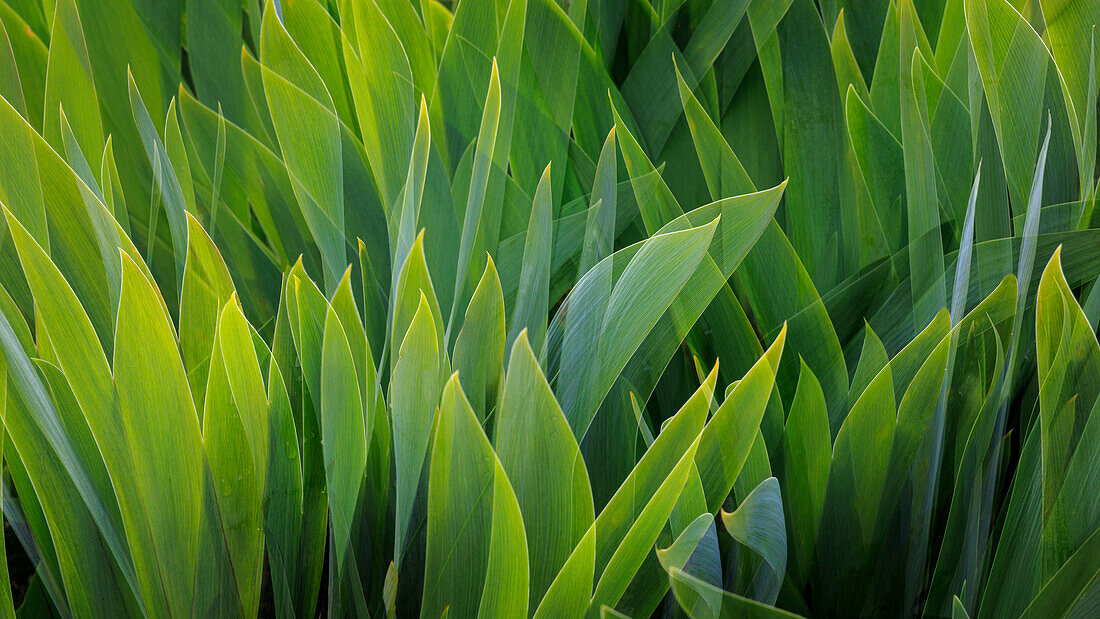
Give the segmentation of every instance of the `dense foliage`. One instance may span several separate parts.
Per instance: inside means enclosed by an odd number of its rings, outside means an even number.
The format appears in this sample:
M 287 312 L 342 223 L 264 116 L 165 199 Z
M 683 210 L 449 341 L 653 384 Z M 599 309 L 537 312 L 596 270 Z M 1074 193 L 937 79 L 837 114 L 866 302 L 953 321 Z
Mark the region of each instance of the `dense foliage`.
M 1094 0 L 49 0 L 0 0 L 0 397 L 5 535 L 0 564 L 0 617 L 368 616 L 475 617 L 902 615 L 1001 617 L 1094 616 L 1100 603 L 1100 281 L 1100 219 L 1095 208 L 1098 94 Z

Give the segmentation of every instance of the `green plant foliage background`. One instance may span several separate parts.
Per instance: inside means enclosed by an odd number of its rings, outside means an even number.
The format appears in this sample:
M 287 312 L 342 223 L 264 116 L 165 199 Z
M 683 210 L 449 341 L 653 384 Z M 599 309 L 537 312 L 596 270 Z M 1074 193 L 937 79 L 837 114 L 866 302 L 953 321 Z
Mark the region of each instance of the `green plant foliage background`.
M 6 532 L 0 545 L 0 617 L 466 617 L 1095 616 L 1100 604 L 1100 214 L 1096 214 L 1099 4 L 1093 0 L 0 0 L 0 500 Z

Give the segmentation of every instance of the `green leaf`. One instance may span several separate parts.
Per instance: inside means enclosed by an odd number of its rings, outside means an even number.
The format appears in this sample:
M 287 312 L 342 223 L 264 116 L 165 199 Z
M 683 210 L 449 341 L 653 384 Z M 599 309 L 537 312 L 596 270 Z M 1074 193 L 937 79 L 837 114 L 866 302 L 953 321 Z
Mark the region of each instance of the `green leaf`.
M 617 203 L 617 158 L 615 130 L 613 126 L 601 149 L 596 168 L 589 208 L 586 219 L 584 240 L 578 272 L 578 278 L 586 273 L 601 260 L 613 252 L 616 233 Z
M 269 446 L 267 397 L 248 326 L 234 297 L 225 304 L 218 319 L 204 406 L 202 435 L 217 514 L 207 514 L 208 519 L 216 516 L 225 543 L 227 556 L 217 557 L 232 566 L 231 574 L 241 614 L 255 613 L 259 606 L 263 551 L 262 526 L 262 502 Z M 197 591 L 196 596 L 207 595 L 207 591 Z M 215 582 L 213 586 L 227 586 L 227 583 Z
M 888 364 L 876 376 L 858 398 L 842 424 L 835 440 L 829 477 L 817 539 L 816 554 L 820 567 L 814 576 L 824 583 L 821 590 L 828 591 L 828 598 L 821 601 L 826 608 L 856 606 L 859 602 L 839 598 L 841 589 L 836 589 L 845 577 L 854 578 L 873 537 L 894 432 L 896 412 L 894 390 L 891 368 Z
M 903 152 L 899 139 L 893 135 L 868 106 L 865 98 L 860 96 L 853 87 L 846 94 L 846 113 L 848 132 L 861 176 L 890 249 L 895 252 L 901 249 L 907 240 L 907 219 L 896 205 L 905 202 L 906 191 Z
M 1039 224 L 1041 216 L 1041 205 L 1043 182 L 1045 171 L 1047 150 L 1051 133 L 1052 123 L 1048 120 L 1048 130 L 1036 164 L 1027 206 L 1026 216 L 1023 228 L 1016 278 L 1019 283 L 1018 291 L 1016 319 L 1013 326 L 1012 337 L 1009 347 L 1009 372 L 1014 371 L 1024 312 L 1033 279 L 1034 261 L 1037 249 Z M 1009 385 L 1014 377 L 1009 373 Z
M 419 93 L 432 93 L 435 83 L 437 65 L 432 55 L 430 36 L 425 30 L 431 28 L 429 11 L 422 9 L 419 14 L 412 4 L 397 0 L 377 0 L 376 2 L 395 32 L 409 60 L 413 81 Z
M 661 529 L 671 513 L 690 472 L 698 443 L 697 439 L 688 449 L 666 478 L 656 489 L 651 498 L 637 514 L 637 516 L 608 560 L 596 585 L 592 598 L 589 613 L 603 604 L 614 605 L 618 602 L 648 554 Z M 595 525 L 599 542 L 603 512 Z M 618 508 L 611 512 L 617 517 Z M 610 502 L 604 513 L 612 507 Z M 597 559 L 601 555 L 597 547 Z
M 984 323 L 991 327 L 997 323 L 988 337 L 978 337 L 980 332 L 975 328 L 973 337 L 960 338 L 958 367 L 968 369 L 988 359 L 994 359 L 997 365 L 975 380 L 971 371 L 961 371 L 955 375 L 954 382 L 978 382 L 972 430 L 960 432 L 956 425 L 956 434 L 969 434 L 964 441 L 957 441 L 953 456 L 949 448 L 945 454 L 945 463 L 953 461 L 953 473 L 955 477 L 943 540 L 929 590 L 927 607 L 945 609 L 951 604 L 950 592 L 959 590 L 965 582 L 974 582 L 978 579 L 980 547 L 988 533 L 980 528 L 986 470 L 980 464 L 997 444 L 991 440 L 1000 405 L 1000 395 L 1006 369 L 1004 365 L 1004 340 L 1011 325 L 1015 308 L 1016 289 L 1014 276 L 1004 277 L 1001 285 L 963 320 L 973 325 Z M 972 609 L 976 607 L 977 597 L 971 588 L 961 594 L 966 606 Z M 968 399 L 968 389 L 953 387 L 948 396 Z M 971 327 L 964 324 L 958 333 L 967 333 Z
M 502 87 L 515 101 L 512 115 L 506 116 L 511 136 L 511 147 L 498 162 L 506 162 L 520 188 L 529 195 L 536 192 L 546 166 L 550 166 L 551 203 L 556 214 L 562 201 L 571 164 L 574 116 L 577 111 L 583 43 L 579 32 L 566 13 L 577 9 L 577 2 L 567 7 L 551 0 L 525 0 L 510 3 L 506 22 L 500 35 L 497 56 L 502 63 L 501 74 Z M 506 68 L 510 58 L 511 72 Z
M 673 568 L 669 573 L 673 591 L 677 601 L 686 614 L 693 619 L 707 619 L 740 617 L 755 618 L 792 618 L 798 615 L 739 596 L 711 585 L 681 570 Z
M 467 308 L 464 322 L 455 343 L 453 365 L 466 392 L 470 393 L 470 404 L 479 420 L 483 422 L 495 407 L 505 349 L 505 324 L 503 295 L 492 258 L 488 256 L 484 272 Z
M 326 289 L 333 291 L 346 264 L 344 230 L 344 190 L 342 177 L 338 173 L 343 167 L 339 122 L 329 93 L 316 70 L 291 38 L 276 15 L 272 2 L 267 0 L 261 32 L 261 64 L 264 89 L 270 104 L 272 118 L 295 196 L 322 257 Z
M 646 232 L 652 235 L 663 226 L 682 214 L 683 210 L 637 139 L 632 133 L 620 113 L 618 107 L 613 104 L 612 111 L 615 121 L 614 129 L 631 182 Z
M 522 265 L 514 310 L 509 329 L 505 350 L 510 350 L 519 333 L 526 329 L 531 347 L 536 350 L 542 350 L 544 344 L 549 310 L 549 293 L 553 244 L 552 198 L 550 183 L 550 163 L 541 178 L 532 203 L 531 215 L 525 237 Z
M 705 179 L 712 198 L 718 198 L 755 192 L 756 188 L 738 159 L 718 128 L 705 111 L 682 77 L 677 70 L 679 91 L 685 115 L 696 149 Z
M 1077 125 L 1083 128 L 1086 124 L 1084 119 L 1090 107 L 1095 107 L 1095 91 L 1091 100 L 1089 98 L 1092 63 L 1092 52 L 1088 63 L 1080 61 L 1084 42 L 1092 38 L 1094 29 L 1100 22 L 1100 9 L 1095 4 L 1079 0 L 1057 3 L 1043 0 L 1041 4 L 1046 28 L 1044 32 L 1050 51 L 1064 81 L 1064 88 L 1077 116 Z M 1095 143 L 1085 132 L 1086 139 L 1094 144 L 1090 147 L 1095 150 Z
M 602 604 L 616 605 L 639 569 L 673 509 L 688 478 L 700 442 L 699 437 L 713 398 L 717 373 L 713 371 L 708 378 L 668 423 L 603 509 L 593 525 L 596 533 L 595 571 L 597 582 L 588 613 L 594 612 Z M 693 519 L 699 514 L 689 514 L 688 519 Z
M 111 212 L 102 206 L 104 196 L 97 183 L 92 172 L 79 147 L 64 112 L 60 116 L 61 134 L 69 164 L 85 186 L 77 184 L 77 188 L 83 201 L 87 217 L 92 226 L 110 291 L 111 308 L 117 308 L 120 283 L 119 265 L 116 254 L 118 248 L 122 246 L 116 223 L 111 216 Z
M 412 246 L 398 277 L 397 283 L 392 292 L 393 307 L 389 340 L 391 347 L 399 347 L 404 340 L 414 316 L 418 312 L 422 297 L 427 303 L 435 322 L 436 346 L 441 355 L 446 351 L 443 345 L 443 326 L 440 309 L 432 283 L 425 257 L 424 240 L 424 233 L 420 232 Z M 390 354 L 391 364 L 396 365 L 399 356 Z
M 305 384 L 315 403 L 319 403 L 322 396 L 321 377 L 321 365 L 324 327 L 326 323 L 329 304 L 314 282 L 306 275 L 300 260 L 292 268 L 287 279 L 287 309 L 290 328 Z
M 43 128 L 44 136 L 59 152 L 62 141 L 61 127 L 58 114 L 64 108 L 81 150 L 86 153 L 97 154 L 104 150 L 104 138 L 92 68 L 84 38 L 81 21 L 74 0 L 65 0 L 54 7 L 49 49 L 49 61 L 47 69 L 44 107 L 47 112 Z
M 1100 462 L 1097 451 L 1100 446 L 1096 433 L 1100 418 L 1094 414 L 1100 395 L 1100 349 L 1093 331 L 1066 282 L 1061 269 L 1061 252 L 1056 250 L 1043 273 L 1036 301 L 1036 360 L 1039 384 L 1039 415 L 1042 451 L 1042 568 L 1043 580 L 1055 573 L 1086 540 L 1100 522 L 1100 512 L 1087 497 L 1093 481 L 1100 472 Z
M 288 337 L 285 305 L 281 304 L 274 335 L 276 353 L 270 353 L 267 382 L 267 400 L 269 404 L 270 445 L 267 466 L 267 482 L 264 491 L 264 538 L 270 574 L 272 592 L 277 613 L 291 614 L 297 603 L 295 591 L 299 574 L 309 573 L 308 558 L 304 557 L 299 561 L 299 545 L 304 535 L 304 522 L 303 471 L 300 441 L 296 433 L 291 397 L 286 384 L 295 379 L 291 373 L 285 378 L 278 359 L 278 350 Z
M 624 446 L 628 436 L 634 436 L 635 422 L 628 404 L 628 394 L 632 391 L 645 400 L 653 393 L 661 372 L 673 358 L 677 348 L 700 318 L 706 317 L 705 326 L 727 334 L 726 318 L 737 321 L 732 330 L 738 343 L 751 341 L 747 332 L 751 327 L 739 308 L 733 307 L 729 295 L 724 296 L 719 311 L 707 315 L 705 311 L 770 220 L 785 186 L 781 185 L 765 191 L 714 202 L 677 217 L 659 230 L 655 238 L 720 218 L 705 256 L 632 355 L 605 398 L 608 412 L 596 417 L 581 447 L 587 450 L 608 444 Z M 636 460 L 630 451 L 621 448 L 610 453 L 599 447 L 601 462 L 605 463 L 593 477 L 593 489 L 597 504 L 603 503 L 628 474 Z M 597 299 L 604 281 L 615 273 L 599 266 L 584 278 L 594 277 L 584 294 Z M 590 347 L 591 338 L 582 337 L 579 329 L 575 340 L 561 340 L 564 346 Z M 570 328 L 568 312 L 558 314 L 552 326 L 552 333 L 561 327 Z M 554 372 L 558 340 L 551 336 L 550 370 Z M 633 248 L 628 247 L 623 253 L 614 255 L 613 259 L 631 255 Z M 750 359 L 755 357 L 755 344 L 751 344 Z M 569 302 L 578 300 L 571 295 Z M 573 295 L 581 291 L 575 287 Z M 564 375 L 559 375 L 559 386 Z
M 654 154 L 663 151 L 675 126 L 680 111 L 676 95 L 672 87 L 675 72 L 682 71 L 692 87 L 706 74 L 744 17 L 748 1 L 736 1 L 713 5 L 699 18 L 699 22 L 681 49 L 674 37 L 675 25 L 667 19 L 671 6 L 667 4 L 662 8 L 663 18 L 646 45 L 640 53 L 621 87 L 623 98 L 630 106 L 638 125 L 639 134 Z
M 675 569 L 684 570 L 696 577 L 714 586 L 722 586 L 722 569 L 714 518 L 709 512 L 700 515 L 688 525 L 670 547 L 663 549 L 658 549 L 656 553 L 662 567 L 666 572 Z
M 576 618 L 584 616 L 588 609 L 593 586 L 595 554 L 595 543 L 596 529 L 593 525 L 586 532 L 552 582 L 533 616 L 537 618 L 566 617 Z
M 808 274 L 778 225 L 769 222 L 762 232 L 756 246 L 745 255 L 745 263 L 736 277 L 744 282 L 746 297 L 766 335 L 777 334 L 790 319 L 792 347 L 796 354 L 790 356 L 782 372 L 794 382 L 795 365 L 793 359 L 799 354 L 826 379 L 826 392 L 831 417 L 838 428 L 842 412 L 839 405 L 841 390 L 847 386 L 840 343 L 829 336 L 832 326 L 825 308 L 817 300 L 818 296 Z M 681 96 L 698 157 L 712 198 L 718 198 L 755 191 L 755 186 L 725 138 L 681 81 Z M 795 280 L 797 286 L 773 286 L 777 272 L 784 273 L 777 279 L 784 281 Z M 826 341 L 821 343 L 821 334 L 825 334 Z
M 393 265 L 404 265 L 412 245 L 418 224 L 428 164 L 429 152 L 431 141 L 431 133 L 426 102 L 422 98 L 415 137 L 411 153 L 399 211 L 393 217 L 398 219 Z M 391 292 L 395 287 L 400 268 L 394 268 L 392 272 L 394 280 L 391 284 Z
M 262 122 L 258 116 L 246 84 L 244 70 L 240 62 L 226 62 L 239 56 L 244 45 L 244 18 L 247 11 L 230 9 L 240 8 L 225 0 L 196 0 L 187 6 L 187 16 L 185 34 L 189 42 L 188 67 L 196 90 L 202 102 L 212 107 L 216 104 L 224 107 L 226 117 L 232 122 L 260 135 L 264 130 Z M 249 21 L 257 16 L 257 3 L 252 3 L 251 10 L 247 12 Z
M 761 66 L 765 74 L 782 74 L 777 83 L 768 82 L 768 90 L 786 174 L 792 181 L 786 197 L 786 232 L 816 286 L 826 291 L 853 272 L 858 264 L 858 240 L 850 237 L 857 228 L 845 219 L 855 214 L 841 206 L 846 197 L 841 190 L 842 166 L 845 160 L 843 148 L 843 107 L 839 96 L 827 33 L 812 2 L 808 0 L 794 0 L 789 6 L 775 30 L 774 56 L 761 50 L 761 40 L 757 38 L 757 46 L 761 53 Z
M 289 429 L 295 440 L 291 444 L 300 456 L 296 462 L 287 445 L 286 428 L 272 434 L 272 441 L 280 440 L 269 452 L 272 459 L 268 479 L 268 495 L 285 474 L 293 482 L 288 486 L 277 486 L 287 493 L 286 528 L 280 527 L 275 521 L 283 502 L 274 498 L 266 504 L 265 539 L 269 547 L 268 558 L 272 566 L 272 578 L 276 608 L 294 608 L 303 613 L 312 614 L 317 601 L 313 594 L 319 586 L 328 530 L 328 502 L 325 487 L 324 457 L 317 416 L 308 391 L 320 386 L 320 348 L 323 337 L 323 321 L 327 307 L 322 296 L 308 279 L 304 285 L 293 272 L 285 280 L 272 346 L 272 362 L 269 372 L 268 389 L 276 393 L 268 398 L 271 404 L 270 420 L 285 426 L 287 421 L 293 424 Z M 286 378 L 282 383 L 286 390 L 289 421 L 283 416 L 278 389 L 281 377 L 275 370 L 280 370 Z M 288 575 L 285 590 L 277 585 L 280 571 L 276 565 L 281 556 Z M 319 297 L 316 321 L 309 312 L 313 297 L 309 292 Z M 305 300 L 305 325 L 301 319 L 299 299 Z M 276 544 L 280 546 L 278 553 L 269 550 Z M 287 453 L 287 462 L 280 458 Z
M 453 17 L 444 39 L 435 51 L 440 57 L 436 74 L 437 95 L 431 98 L 432 123 L 440 127 L 445 114 L 454 127 L 436 143 L 442 144 L 442 156 L 449 174 L 457 167 L 458 160 L 469 143 L 476 138 L 484 100 L 482 87 L 490 80 L 491 60 L 495 55 L 503 12 L 496 4 L 471 4 L 453 7 Z
M 585 275 L 568 298 L 567 323 L 562 338 L 563 346 L 557 388 L 559 399 L 576 437 L 584 437 L 600 403 L 633 353 L 671 303 L 704 256 L 718 223 L 717 219 L 708 224 L 655 236 L 637 246 L 623 250 L 604 260 Z M 605 280 L 622 269 L 612 289 Z M 600 359 L 595 369 L 591 363 Z
M 12 210 L 38 243 L 48 250 L 50 246 L 44 197 L 41 185 L 41 174 L 34 157 L 27 157 L 26 153 L 35 153 L 35 143 L 42 140 L 12 104 L 18 105 L 23 102 L 12 97 L 13 101 L 9 104 L 7 98 L 0 106 L 0 114 L 3 118 L 2 134 L 15 148 L 3 155 L 3 173 L 0 177 L 0 196 L 7 208 Z
M 965 11 L 967 30 L 981 77 L 1006 175 L 1013 210 L 1018 213 L 1027 203 L 1026 197 L 1032 179 L 1031 172 L 1041 119 L 1050 53 L 1034 29 L 1007 0 L 980 2 L 966 0 Z
M 174 164 L 157 132 L 133 75 L 128 71 L 127 75 L 131 110 L 140 135 L 143 147 L 152 170 L 156 198 L 164 202 L 171 235 L 175 261 L 177 282 L 182 282 L 187 250 L 187 226 L 185 213 L 188 207 L 178 174 L 174 169 Z M 155 226 L 155 213 L 151 213 L 149 223 L 150 237 L 154 236 L 152 231 Z M 147 245 L 151 248 L 155 242 L 152 238 L 147 238 Z
M 790 548 L 789 572 L 796 583 L 804 583 L 808 575 L 815 548 L 819 524 L 828 481 L 832 447 L 824 398 L 819 383 L 807 365 L 802 361 L 798 386 L 788 414 L 784 436 L 784 469 L 786 474 L 782 488 L 788 513 Z
M 865 324 L 863 341 L 859 358 L 852 380 L 848 400 L 848 407 L 853 408 L 859 398 L 879 373 L 889 362 L 889 358 L 883 344 L 869 324 Z
M 466 206 L 464 213 L 457 265 L 454 295 L 444 340 L 449 342 L 450 338 L 449 334 L 467 283 L 466 278 L 474 260 L 474 247 L 482 227 L 482 214 L 486 204 L 486 194 L 499 127 L 501 111 L 501 87 L 496 60 L 494 57 L 482 118 L 481 127 L 477 139 Z
M 900 99 L 902 144 L 905 172 L 907 226 L 909 245 L 910 278 L 913 301 L 913 318 L 915 330 L 921 330 L 931 321 L 937 311 L 946 305 L 946 296 L 943 278 L 943 254 L 933 155 L 928 130 L 928 114 L 919 50 L 913 52 L 909 71 L 900 71 L 902 93 Z M 908 16 L 907 4 L 902 4 L 903 22 Z
M 795 251 L 779 227 L 773 222 L 767 227 L 736 276 L 744 285 L 749 307 L 768 338 L 787 324 L 790 350 L 778 371 L 777 381 L 782 388 L 780 393 L 787 399 L 797 384 L 798 358 L 802 358 L 819 378 L 825 395 L 832 431 L 837 432 L 845 417 L 844 397 L 847 390 L 847 373 L 845 359 L 829 313 Z M 786 285 L 775 285 L 775 281 L 784 281 Z
M 2 565 L 0 565 L 0 577 L 8 579 L 9 585 L 0 585 L 0 614 L 6 619 L 13 619 L 15 616 L 14 604 L 12 596 L 7 558 L 7 553 L 4 542 L 0 540 L 0 561 L 2 561 Z M 7 382 L 5 376 L 4 381 L 3 394 L 4 400 L 3 411 L 5 425 L 6 423 L 7 407 Z M 2 443 L 0 443 L 0 457 L 3 450 Z
M 70 379 L 71 388 L 98 446 L 111 477 L 120 507 L 128 500 L 135 500 L 129 444 L 119 415 L 111 370 L 88 316 L 83 310 L 75 294 L 57 268 L 9 211 L 4 210 L 8 225 L 20 254 L 25 274 L 36 296 L 39 335 L 67 344 L 56 350 L 58 364 Z M 79 455 L 67 435 L 47 431 L 47 436 L 100 528 L 118 564 L 123 567 L 131 589 L 137 589 L 136 578 L 123 539 L 124 515 L 107 498 L 110 494 L 106 483 L 95 485 L 88 467 L 94 460 L 88 452 Z M 44 429 L 61 427 L 56 414 L 14 333 L 4 333 L 2 342 L 7 360 L 9 376 L 25 402 L 34 403 L 26 410 L 43 415 L 35 422 Z
M 375 404 L 379 395 L 376 369 L 373 362 L 373 354 L 360 318 L 360 314 L 354 299 L 351 283 L 351 269 L 350 265 L 345 272 L 331 300 L 331 307 L 339 320 L 348 344 L 353 364 L 353 373 L 357 379 L 366 438 L 372 434 L 372 425 L 375 415 Z
M 787 550 L 786 526 L 784 522 L 783 507 L 778 480 L 770 476 L 747 495 L 735 511 L 721 513 L 726 530 L 735 540 L 760 554 L 768 565 L 769 572 L 761 568 L 754 577 L 751 588 L 753 598 L 768 604 L 774 604 L 786 572 Z
M 1020 615 L 1039 590 L 1040 556 L 1042 516 L 1042 501 L 1041 432 L 1031 432 L 1022 447 L 1016 474 L 1011 484 L 1004 525 L 998 541 L 996 550 L 980 600 L 978 616 L 985 616 L 1009 614 Z
M 733 386 L 732 390 L 707 424 L 703 431 L 696 457 L 696 463 L 705 495 L 707 512 L 716 513 L 728 496 L 745 463 L 773 390 L 776 372 L 779 367 L 786 340 L 785 328 L 768 349 L 753 366 L 745 376 Z
M 521 332 L 512 349 L 496 424 L 496 453 L 513 486 L 524 519 L 531 567 L 529 607 L 537 607 L 573 552 L 593 523 L 593 502 L 587 472 L 576 441 L 531 348 L 525 332 Z
M 428 529 L 421 617 L 436 617 L 446 612 L 461 616 L 522 616 L 527 614 L 528 584 L 528 552 L 518 503 L 504 472 L 462 391 L 456 376 L 452 376 L 444 388 L 433 440 L 428 498 Z
M 165 139 L 165 147 L 171 167 L 175 173 L 183 195 L 184 203 L 188 212 L 196 212 L 196 206 L 193 182 L 186 147 L 183 142 L 176 105 L 176 100 L 174 96 L 170 103 L 164 131 Z
M 219 315 L 234 292 L 234 286 L 225 263 L 212 240 L 194 217 L 188 214 L 188 254 L 183 278 L 180 298 L 179 345 L 197 410 L 204 410 L 204 401 L 211 356 L 211 350 Z
M 214 154 L 212 186 L 212 192 L 210 204 L 210 225 L 212 232 L 215 228 L 220 200 L 220 195 L 225 159 L 226 137 L 226 121 L 219 101 L 217 137 L 216 138 Z
M 1100 567 L 1097 563 L 1097 545 L 1100 540 L 1100 534 L 1094 531 L 1042 588 L 1025 610 L 1022 616 L 1027 617 L 1062 616 L 1079 613 L 1087 613 L 1100 571 Z
M 956 595 L 953 600 L 952 609 L 952 619 L 969 619 L 969 615 L 959 598 Z
M 33 33 L 26 18 L 17 13 L 6 3 L 0 17 L 4 31 L 3 36 L 11 53 L 5 57 L 12 63 L 4 69 L 6 74 L 4 97 L 28 119 L 37 131 L 41 131 L 44 106 L 43 102 L 49 50 L 43 41 L 48 37 L 49 26 L 44 17 L 40 20 L 40 34 Z
M 365 469 L 367 443 L 361 387 L 346 332 L 334 308 L 329 308 L 325 318 L 321 363 L 320 424 L 325 456 L 326 486 L 328 493 L 333 535 L 332 545 L 338 578 L 344 579 L 354 516 Z
M 347 79 L 353 98 L 364 147 L 386 208 L 393 208 L 400 195 L 407 162 L 413 151 L 413 140 L 416 127 L 415 109 L 410 105 L 414 100 L 412 69 L 397 33 L 375 1 L 348 3 L 344 24 L 343 59 L 348 66 Z M 422 119 L 426 110 L 421 110 Z
M 930 398 L 936 398 L 943 388 L 950 347 L 950 320 L 947 310 L 942 310 L 931 323 L 910 345 L 910 349 L 922 344 L 921 359 L 917 361 L 919 367 L 906 387 L 898 405 L 896 423 L 881 504 L 878 527 L 885 527 L 891 511 L 896 508 L 904 480 L 911 475 L 920 479 L 917 472 L 912 471 L 914 460 L 924 457 L 918 451 L 923 443 L 929 441 L 929 431 L 935 412 L 935 406 L 929 406 Z M 905 350 L 896 357 L 892 364 L 896 368 L 904 358 Z M 895 371 L 894 375 L 895 381 L 901 379 L 901 374 Z
M 335 10 L 331 12 L 319 2 L 286 3 L 280 2 L 277 17 L 304 58 L 317 74 L 330 95 L 334 111 L 341 122 L 350 126 L 354 124 L 351 97 L 347 85 L 345 64 L 336 36 L 339 25 L 334 17 Z M 260 37 L 261 61 L 265 64 L 263 57 L 263 31 L 261 23 Z
M 46 411 L 31 413 L 28 408 L 34 400 L 20 383 L 18 366 L 21 362 L 14 360 L 12 382 L 8 387 L 8 363 L 4 364 L 6 406 L 4 420 L 7 433 L 15 452 L 6 457 L 21 459 L 33 486 L 34 497 L 39 502 L 51 528 L 49 534 L 59 552 L 57 556 L 70 612 L 104 616 L 113 613 L 130 614 L 138 611 L 135 594 L 112 556 L 111 551 L 79 489 L 80 481 L 72 475 L 71 465 L 64 463 L 71 455 L 56 449 L 58 429 L 70 438 L 80 456 L 97 458 L 85 463 L 98 491 L 110 493 L 110 482 L 83 417 L 64 376 L 57 367 L 39 360 L 38 367 L 43 387 L 48 386 L 52 393 L 51 407 L 59 422 L 52 439 L 36 418 Z M 101 499 L 114 498 L 108 494 Z
M 857 61 L 847 30 L 845 15 L 842 8 L 837 17 L 830 39 L 831 54 L 838 81 L 839 90 L 843 98 L 849 89 L 854 89 L 863 100 L 868 100 L 870 96 L 869 91 Z
M 396 483 L 394 562 L 400 567 L 412 530 L 410 524 L 435 419 L 435 413 L 442 387 L 442 376 L 446 368 L 443 351 L 439 349 L 439 336 L 436 323 L 439 319 L 422 291 L 419 305 L 402 342 L 390 384 L 391 419 L 393 428 Z
M 174 332 L 155 290 L 130 256 L 123 254 L 121 293 L 115 339 L 113 365 L 120 418 L 126 442 L 125 453 L 132 454 L 131 472 L 134 494 L 124 493 L 120 502 L 146 611 L 184 613 L 191 607 L 201 508 L 202 480 L 202 445 L 197 416 L 182 362 L 177 351 Z
M 915 515 L 916 530 L 912 537 L 917 554 L 926 555 L 932 521 L 932 510 L 939 483 L 940 469 L 943 461 L 948 391 L 951 387 L 957 348 L 959 339 L 958 332 L 952 330 L 945 365 L 945 374 L 932 418 L 931 443 L 926 449 L 930 454 L 925 468 L 923 456 L 914 475 L 918 484 L 924 475 L 925 495 Z M 974 217 L 977 194 L 980 182 L 980 162 L 972 187 L 957 258 L 955 278 L 951 300 L 950 317 L 953 328 L 964 316 L 969 287 L 974 230 Z M 912 592 L 925 577 L 923 568 L 914 567 L 915 563 L 924 563 L 924 561 L 910 561 L 907 590 Z

